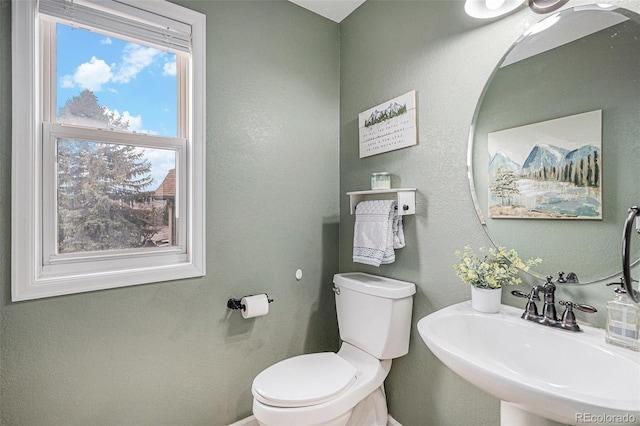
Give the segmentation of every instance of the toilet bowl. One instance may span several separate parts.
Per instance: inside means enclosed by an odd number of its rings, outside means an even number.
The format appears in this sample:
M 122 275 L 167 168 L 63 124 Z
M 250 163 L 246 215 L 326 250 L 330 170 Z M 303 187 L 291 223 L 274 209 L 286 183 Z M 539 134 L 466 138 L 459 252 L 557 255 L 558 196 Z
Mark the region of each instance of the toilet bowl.
M 379 360 L 365 352 L 347 343 L 343 343 L 338 353 L 327 352 L 297 356 L 277 363 L 260 373 L 253 382 L 252 391 L 254 397 L 253 412 L 260 425 L 269 426 L 310 426 L 320 425 L 327 426 L 364 425 L 387 425 L 387 411 L 383 383 L 391 368 L 391 360 Z M 363 417 L 370 417 L 369 421 L 362 422 Z
M 391 368 L 392 359 L 406 354 L 408 350 L 412 305 L 412 296 L 415 292 L 415 284 L 362 273 L 337 274 L 334 278 L 338 322 L 342 343 L 338 353 L 327 352 L 299 355 L 279 362 L 269 367 L 257 375 L 252 384 L 253 412 L 259 424 L 265 426 L 386 426 L 388 418 L 384 382 Z

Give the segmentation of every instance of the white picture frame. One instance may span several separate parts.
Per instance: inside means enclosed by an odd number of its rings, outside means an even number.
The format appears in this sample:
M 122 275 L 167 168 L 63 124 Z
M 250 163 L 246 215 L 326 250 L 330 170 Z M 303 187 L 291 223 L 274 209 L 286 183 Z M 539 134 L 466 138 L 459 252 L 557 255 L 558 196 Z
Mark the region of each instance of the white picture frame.
M 602 219 L 602 109 L 490 133 L 488 137 L 489 164 L 488 169 L 488 210 L 490 218 L 545 219 Z
M 416 99 L 414 90 L 371 108 L 359 114 L 359 157 L 363 158 L 415 145 L 417 144 L 416 120 Z

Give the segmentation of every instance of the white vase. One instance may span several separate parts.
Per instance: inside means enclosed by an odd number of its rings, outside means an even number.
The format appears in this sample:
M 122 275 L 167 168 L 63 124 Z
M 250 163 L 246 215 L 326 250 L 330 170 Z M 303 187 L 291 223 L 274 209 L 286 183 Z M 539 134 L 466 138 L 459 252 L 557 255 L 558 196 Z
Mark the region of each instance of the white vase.
M 502 288 L 493 289 L 481 288 L 477 288 L 471 285 L 471 296 L 472 306 L 474 310 L 485 313 L 498 313 L 501 305 L 501 300 Z

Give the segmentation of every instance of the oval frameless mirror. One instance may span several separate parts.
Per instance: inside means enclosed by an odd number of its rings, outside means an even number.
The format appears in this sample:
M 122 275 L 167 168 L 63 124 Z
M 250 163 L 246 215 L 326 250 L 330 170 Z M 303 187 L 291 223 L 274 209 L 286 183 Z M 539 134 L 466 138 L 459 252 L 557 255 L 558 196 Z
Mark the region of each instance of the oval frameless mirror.
M 494 245 L 515 248 L 523 259 L 541 257 L 543 261 L 531 275 L 541 277 L 561 271 L 576 273 L 581 283 L 599 281 L 621 273 L 621 235 L 628 208 L 640 202 L 640 183 L 637 179 L 640 160 L 640 84 L 637 63 L 640 57 L 640 15 L 626 9 L 602 5 L 586 5 L 564 10 L 544 19 L 518 39 L 496 67 L 480 98 L 471 128 L 468 153 L 469 178 L 473 200 L 480 220 Z M 640 243 L 630 250 L 636 263 L 640 255 Z

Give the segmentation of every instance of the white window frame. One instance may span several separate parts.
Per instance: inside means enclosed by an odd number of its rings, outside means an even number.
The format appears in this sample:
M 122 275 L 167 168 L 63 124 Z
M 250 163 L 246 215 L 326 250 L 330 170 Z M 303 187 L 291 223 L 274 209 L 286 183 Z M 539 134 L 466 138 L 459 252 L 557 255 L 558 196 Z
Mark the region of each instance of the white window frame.
M 177 63 L 188 76 L 179 90 L 185 95 L 178 98 L 189 100 L 178 105 L 183 138 L 171 138 L 168 145 L 160 146 L 150 137 L 106 130 L 100 141 L 175 150 L 178 192 L 178 221 L 182 236 L 177 245 L 169 248 L 102 252 L 77 255 L 54 255 L 55 209 L 55 153 L 51 139 L 84 136 L 91 140 L 91 131 L 73 126 L 65 126 L 48 119 L 55 108 L 49 85 L 55 83 L 55 76 L 48 78 L 49 70 L 42 70 L 49 60 L 43 56 L 41 27 L 37 0 L 12 0 L 12 275 L 12 301 L 18 301 L 111 288 L 196 277 L 205 275 L 205 156 L 206 149 L 205 98 L 205 15 L 165 1 L 123 0 L 74 0 L 91 6 L 91 2 L 117 14 L 124 8 L 139 11 L 149 23 L 157 17 L 159 23 L 168 18 L 189 26 L 191 30 L 190 58 Z

